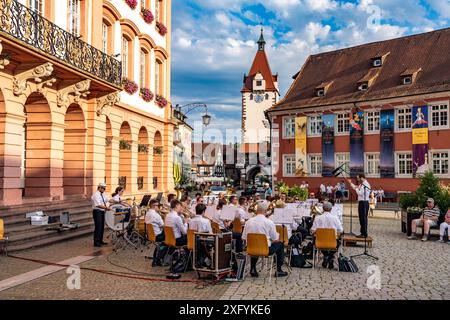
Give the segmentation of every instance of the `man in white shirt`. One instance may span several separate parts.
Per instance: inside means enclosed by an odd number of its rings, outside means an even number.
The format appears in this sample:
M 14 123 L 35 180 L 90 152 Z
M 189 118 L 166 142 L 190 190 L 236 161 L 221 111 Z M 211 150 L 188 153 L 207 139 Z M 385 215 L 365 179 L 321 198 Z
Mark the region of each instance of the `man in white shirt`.
M 158 209 L 158 201 L 154 199 L 152 199 L 149 204 L 150 209 L 147 212 L 145 216 L 145 223 L 148 225 L 152 224 L 155 234 L 157 243 L 158 242 L 163 242 L 164 240 L 164 233 L 163 226 L 164 228 L 164 223 L 161 216 L 160 215 L 156 210 Z
M 166 215 L 165 220 L 165 226 L 172 227 L 176 241 L 176 246 L 182 246 L 187 244 L 187 223 L 183 223 L 182 219 L 179 214 L 181 213 L 183 209 L 180 201 L 175 199 L 170 202 L 171 211 Z
M 206 209 L 206 205 L 200 203 L 195 206 L 196 216 L 190 220 L 189 225 L 189 229 L 192 230 L 203 233 L 212 233 L 212 229 L 211 225 L 210 220 L 204 218 L 204 216 Z
M 324 183 L 321 183 L 320 186 L 320 193 L 322 198 L 324 198 L 325 197 L 327 192 L 326 191 L 326 187 Z
M 326 200 L 323 204 L 323 208 L 324 212 L 323 214 L 315 217 L 311 231 L 314 235 L 317 229 L 325 228 L 336 229 L 336 238 L 343 232 L 343 228 L 341 222 L 337 216 L 337 215 L 331 213 L 333 207 L 331 203 Z M 328 266 L 329 269 L 333 269 L 333 263 L 334 259 L 335 251 L 322 251 L 324 258 L 322 265 L 325 269 Z M 340 244 L 337 242 L 337 246 Z
M 252 233 L 263 234 L 266 236 L 269 249 L 269 254 L 276 254 L 277 258 L 277 270 L 275 274 L 276 277 L 280 277 L 287 276 L 287 272 L 284 272 L 281 268 L 284 262 L 284 247 L 283 243 L 279 241 L 279 235 L 276 230 L 275 224 L 265 216 L 269 205 L 267 201 L 260 201 L 256 208 L 256 216 L 250 219 L 246 222 L 242 236 L 242 240 L 247 240 L 247 235 Z M 251 257 L 251 269 L 250 273 L 252 277 L 259 277 L 256 268 L 258 257 Z
M 370 185 L 366 179 L 364 174 L 357 175 L 358 186 L 352 183 L 351 179 L 346 179 L 352 188 L 356 191 L 358 198 L 358 212 L 360 224 L 360 234 L 355 237 L 364 238 L 368 236 L 368 222 L 369 202 L 371 189 Z
M 97 190 L 92 196 L 91 199 L 93 208 L 94 230 L 94 247 L 100 247 L 107 244 L 107 243 L 103 241 L 104 228 L 105 220 L 105 212 L 110 209 L 109 200 L 105 192 L 106 188 L 106 184 L 102 182 L 103 183 L 99 183 Z

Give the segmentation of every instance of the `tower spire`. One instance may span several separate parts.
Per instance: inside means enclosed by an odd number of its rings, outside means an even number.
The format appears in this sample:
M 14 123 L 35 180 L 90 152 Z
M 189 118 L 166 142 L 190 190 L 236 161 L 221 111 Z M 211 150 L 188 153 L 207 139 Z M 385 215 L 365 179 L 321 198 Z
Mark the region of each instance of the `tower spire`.
M 261 22 L 261 34 L 259 40 L 257 41 L 258 45 L 258 49 L 259 51 L 263 51 L 265 50 L 265 46 L 266 42 L 263 35 L 263 26 Z

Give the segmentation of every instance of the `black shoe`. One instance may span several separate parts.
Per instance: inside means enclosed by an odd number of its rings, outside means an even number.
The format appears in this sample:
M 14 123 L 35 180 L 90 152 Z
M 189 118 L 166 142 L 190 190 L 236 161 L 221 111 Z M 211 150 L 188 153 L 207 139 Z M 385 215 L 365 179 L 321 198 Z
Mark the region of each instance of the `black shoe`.
M 334 261 L 332 260 L 330 260 L 328 266 L 329 269 L 333 269 L 334 267 Z
M 280 270 L 275 272 L 275 277 L 284 277 L 288 275 L 288 273 L 284 271 Z
M 257 271 L 255 270 L 251 270 L 250 273 L 251 277 L 258 277 L 259 275 Z
M 329 259 L 324 258 L 323 263 L 322 261 L 322 266 L 323 268 L 327 268 L 328 260 Z

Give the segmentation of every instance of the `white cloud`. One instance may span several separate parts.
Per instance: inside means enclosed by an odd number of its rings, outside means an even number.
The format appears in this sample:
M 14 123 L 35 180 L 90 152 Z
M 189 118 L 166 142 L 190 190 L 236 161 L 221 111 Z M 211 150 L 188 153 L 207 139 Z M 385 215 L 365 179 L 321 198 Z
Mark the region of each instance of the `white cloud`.
M 428 0 L 429 3 L 432 8 L 438 13 L 440 17 L 447 19 L 450 19 L 450 1 L 446 0 Z

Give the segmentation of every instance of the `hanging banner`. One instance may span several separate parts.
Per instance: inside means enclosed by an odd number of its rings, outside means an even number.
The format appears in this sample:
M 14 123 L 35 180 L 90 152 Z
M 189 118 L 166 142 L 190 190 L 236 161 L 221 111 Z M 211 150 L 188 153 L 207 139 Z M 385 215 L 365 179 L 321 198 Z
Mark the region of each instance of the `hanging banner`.
M 364 147 L 363 143 L 364 123 L 364 112 L 360 111 L 358 112 L 352 112 L 350 119 L 350 176 L 354 177 L 359 174 L 364 174 Z
M 380 174 L 381 178 L 395 178 L 395 168 L 394 145 L 394 108 L 389 110 L 382 110 L 380 113 Z
M 428 106 L 414 106 L 412 110 L 412 142 L 413 148 L 412 152 L 413 162 L 413 177 L 424 173 L 429 170 L 428 153 Z
M 307 172 L 307 136 L 306 132 L 307 128 L 307 119 L 306 115 L 301 117 L 295 117 L 295 151 L 296 167 L 295 172 L 296 176 L 301 177 L 306 176 Z
M 332 172 L 335 168 L 334 153 L 334 132 L 335 114 L 327 114 L 322 116 L 322 176 L 327 177 L 331 177 L 333 176 Z

